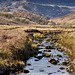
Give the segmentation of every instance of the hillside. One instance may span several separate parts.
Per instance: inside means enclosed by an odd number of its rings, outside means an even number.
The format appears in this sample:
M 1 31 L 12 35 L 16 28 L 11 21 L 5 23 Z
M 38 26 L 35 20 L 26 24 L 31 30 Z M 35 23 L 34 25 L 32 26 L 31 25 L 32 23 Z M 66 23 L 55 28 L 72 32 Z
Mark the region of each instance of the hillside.
M 29 11 L 36 14 L 40 15 L 46 18 L 46 19 L 53 18 L 65 15 L 75 10 L 74 4 L 75 6 L 75 1 L 74 0 L 70 1 L 72 0 L 66 0 L 62 1 L 64 0 L 57 1 L 59 0 L 0 0 L 0 9 L 3 10 L 14 12 L 15 11 Z
M 64 16 L 51 19 L 48 21 L 55 23 L 57 25 L 61 25 L 69 27 L 70 26 L 74 26 L 75 24 L 75 12 L 72 12 L 72 13 L 65 15 Z
M 29 12 L 23 12 L 19 11 L 15 12 L 6 12 L 0 11 L 0 25 L 4 25 L 17 24 L 21 25 L 22 24 L 42 24 L 40 25 L 44 24 L 44 25 L 48 23 L 48 21 L 44 19 L 40 16 L 35 14 L 33 14 Z

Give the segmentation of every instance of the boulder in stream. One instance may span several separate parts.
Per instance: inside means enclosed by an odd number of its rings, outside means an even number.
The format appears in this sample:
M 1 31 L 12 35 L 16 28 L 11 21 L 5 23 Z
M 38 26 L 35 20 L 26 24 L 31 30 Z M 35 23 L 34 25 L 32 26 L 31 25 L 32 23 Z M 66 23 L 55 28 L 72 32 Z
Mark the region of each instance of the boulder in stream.
M 51 54 L 43 53 L 43 56 L 46 57 L 53 57 L 53 55 Z
M 58 54 L 57 55 L 58 57 L 62 57 L 62 55 Z
M 54 49 L 54 47 L 48 46 L 46 46 L 45 49 Z
M 66 69 L 63 67 L 58 68 L 61 70 L 62 70 Z
M 66 65 L 70 63 L 68 61 L 64 61 L 63 60 L 62 65 Z
M 39 60 L 42 59 L 43 56 L 37 56 L 35 57 L 39 59 Z
M 44 50 L 44 52 L 51 52 L 51 50 Z
M 53 59 L 55 58 L 50 59 L 49 57 L 48 61 L 52 64 L 57 65 L 57 63 L 60 61 Z
M 24 70 L 24 73 L 29 73 L 29 70 Z

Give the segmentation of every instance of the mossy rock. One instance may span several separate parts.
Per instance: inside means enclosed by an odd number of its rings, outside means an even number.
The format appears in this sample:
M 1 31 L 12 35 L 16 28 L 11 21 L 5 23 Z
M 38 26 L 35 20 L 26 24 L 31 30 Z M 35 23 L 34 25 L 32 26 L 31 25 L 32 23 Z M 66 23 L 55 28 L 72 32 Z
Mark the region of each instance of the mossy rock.
M 22 69 L 18 72 L 21 73 L 29 73 L 29 70 L 26 70 Z
M 64 61 L 63 60 L 62 65 L 68 65 L 70 63 L 66 61 Z
M 57 48 L 58 51 L 62 52 L 65 51 L 60 48 Z
M 43 53 L 43 56 L 46 57 L 52 57 L 54 55 L 51 54 Z
M 48 61 L 52 64 L 57 65 L 57 63 L 60 61 L 53 59 L 55 58 L 50 59 L 49 57 Z
M 25 70 L 22 72 L 26 73 L 29 73 L 29 70 Z
M 39 59 L 35 59 L 35 61 L 39 61 Z
M 42 46 L 43 46 L 43 44 L 39 45 Z
M 40 72 L 44 72 L 44 70 L 40 70 Z
M 58 68 L 61 70 L 62 70 L 66 69 L 63 67 Z
M 45 49 L 54 49 L 54 47 L 48 46 L 46 46 Z
M 39 59 L 39 60 L 42 59 L 43 56 L 37 56 L 35 57 Z
M 51 50 L 44 50 L 44 52 L 51 52 Z
M 68 53 L 64 53 L 64 55 L 68 55 Z
M 58 57 L 62 57 L 62 55 L 58 54 L 57 55 Z
M 52 73 L 48 73 L 48 75 L 54 74 Z
M 31 66 L 30 62 L 29 64 L 28 62 L 27 66 Z
M 42 51 L 38 51 L 38 53 L 42 53 Z

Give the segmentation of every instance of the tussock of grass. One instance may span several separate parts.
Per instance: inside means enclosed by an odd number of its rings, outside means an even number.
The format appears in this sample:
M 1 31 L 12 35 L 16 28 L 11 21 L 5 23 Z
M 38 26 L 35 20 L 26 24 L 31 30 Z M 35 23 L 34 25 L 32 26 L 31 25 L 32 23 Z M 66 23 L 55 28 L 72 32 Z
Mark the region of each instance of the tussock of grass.
M 45 35 L 40 33 L 34 33 L 33 37 L 34 35 L 34 39 L 38 40 L 39 42 L 43 41 L 43 40 L 45 37 Z

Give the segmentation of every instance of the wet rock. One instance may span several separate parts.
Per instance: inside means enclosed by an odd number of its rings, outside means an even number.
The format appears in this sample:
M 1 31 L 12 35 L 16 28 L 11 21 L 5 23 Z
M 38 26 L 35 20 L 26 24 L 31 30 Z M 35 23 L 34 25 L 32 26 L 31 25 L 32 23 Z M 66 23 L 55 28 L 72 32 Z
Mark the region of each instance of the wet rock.
M 34 29 L 28 29 L 30 30 L 26 30 L 24 31 L 28 33 L 32 32 L 43 33 L 38 30 Z
M 23 73 L 25 71 L 23 69 L 19 71 L 19 73 Z
M 24 70 L 24 73 L 29 73 L 29 70 Z
M 40 46 L 40 44 L 37 45 Z
M 27 66 L 31 66 L 30 62 L 29 64 L 28 62 Z
M 39 60 L 42 59 L 43 56 L 37 56 L 35 57 L 39 59 Z
M 35 59 L 35 61 L 40 61 L 37 59 Z
M 57 55 L 58 57 L 62 57 L 62 55 L 58 54 Z
M 40 72 L 44 72 L 44 70 L 40 70 Z
M 43 46 L 43 44 L 39 45 L 42 46 Z
M 57 48 L 58 51 L 62 52 L 64 51 L 60 48 Z
M 66 72 L 61 72 L 64 73 Z
M 61 70 L 62 70 L 66 69 L 63 67 L 58 68 Z
M 62 59 L 58 58 L 56 59 L 60 60 Z
M 50 67 L 52 66 L 48 66 L 46 67 Z
M 38 53 L 42 53 L 42 51 L 38 51 Z
M 12 73 L 18 72 L 17 71 L 21 68 L 18 69 L 13 63 L 12 66 L 10 70 Z
M 45 54 L 46 57 L 50 57 L 50 54 Z
M 57 65 L 57 63 L 60 61 L 53 59 L 55 58 L 50 59 L 49 57 L 48 61 L 52 64 Z
M 22 66 L 19 64 L 17 64 L 17 67 L 14 69 L 18 71 L 18 70 L 22 70 L 24 66 Z
M 61 72 L 59 69 L 57 72 Z
M 32 68 L 30 68 L 30 70 L 35 70 Z
M 66 61 L 64 61 L 63 60 L 62 65 L 66 65 L 70 63 Z
M 54 74 L 52 73 L 48 73 L 48 75 Z
M 46 57 L 52 57 L 54 55 L 51 54 L 43 53 L 43 56 Z
M 72 73 L 74 72 L 74 69 L 71 65 L 67 67 L 66 70 L 67 72 Z
M 51 52 L 51 50 L 44 50 L 44 52 Z
M 48 46 L 46 46 L 45 49 L 54 49 L 54 47 Z
M 58 65 L 60 65 L 59 63 Z

